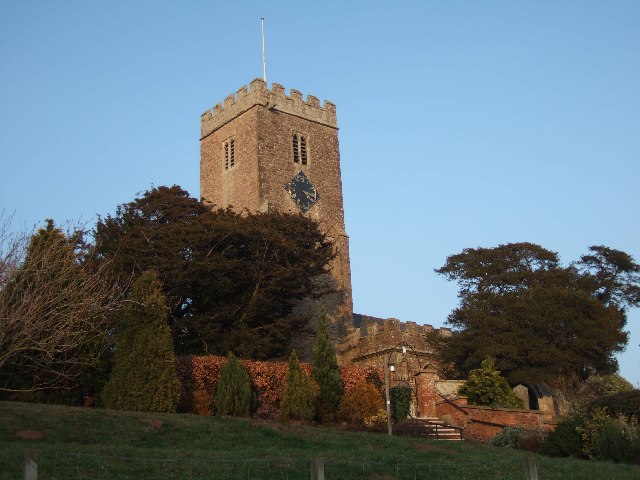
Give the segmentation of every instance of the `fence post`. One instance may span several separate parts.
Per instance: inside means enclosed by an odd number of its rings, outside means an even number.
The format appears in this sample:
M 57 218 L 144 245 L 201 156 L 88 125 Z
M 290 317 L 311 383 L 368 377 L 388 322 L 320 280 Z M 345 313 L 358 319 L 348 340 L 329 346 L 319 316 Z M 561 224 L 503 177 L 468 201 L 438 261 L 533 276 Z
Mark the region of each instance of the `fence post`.
M 37 480 L 38 475 L 35 451 L 27 449 L 24 454 L 24 467 L 23 480 Z
M 324 459 L 321 457 L 313 458 L 311 465 L 311 480 L 325 480 L 324 471 Z
M 535 457 L 528 457 L 524 459 L 524 474 L 525 480 L 538 480 L 537 465 L 537 461 Z

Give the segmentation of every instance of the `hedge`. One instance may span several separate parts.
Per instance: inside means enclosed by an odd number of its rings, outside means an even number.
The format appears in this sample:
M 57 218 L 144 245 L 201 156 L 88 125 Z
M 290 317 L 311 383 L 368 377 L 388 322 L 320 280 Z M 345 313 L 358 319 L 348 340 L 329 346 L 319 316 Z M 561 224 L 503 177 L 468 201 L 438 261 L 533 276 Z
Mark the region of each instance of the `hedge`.
M 226 361 L 226 357 L 220 356 L 206 355 L 208 356 L 182 356 L 177 358 L 177 371 L 182 387 L 181 398 L 179 406 L 179 411 L 196 413 L 194 406 L 194 396 L 201 397 L 203 391 L 207 393 L 210 399 L 215 398 L 217 380 L 222 366 Z M 279 410 L 279 405 L 283 396 L 288 368 L 288 362 L 276 362 L 240 360 L 249 373 L 258 398 L 259 404 L 263 407 Z M 365 367 L 354 365 L 350 365 L 340 368 L 340 372 L 345 394 L 361 383 L 370 383 L 374 385 L 381 391 L 383 383 L 380 370 L 372 367 Z M 311 375 L 311 364 L 301 361 L 301 366 L 307 375 Z

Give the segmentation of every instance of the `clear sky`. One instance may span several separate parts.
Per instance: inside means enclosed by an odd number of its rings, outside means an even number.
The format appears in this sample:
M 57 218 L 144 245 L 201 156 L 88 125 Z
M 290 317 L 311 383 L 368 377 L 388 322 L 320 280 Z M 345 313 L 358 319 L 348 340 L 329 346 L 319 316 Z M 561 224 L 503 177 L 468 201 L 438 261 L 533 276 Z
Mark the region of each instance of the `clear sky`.
M 347 231 L 350 237 L 355 312 L 441 326 L 457 303 L 456 287 L 434 273 L 449 256 L 467 247 L 489 247 L 508 242 L 531 241 L 558 252 L 567 264 L 598 243 L 626 251 L 640 262 L 640 2 L 634 1 L 449 1 L 383 2 L 371 1 L 276 2 L 250 1 L 23 1 L 0 3 L 0 209 L 14 214 L 14 227 L 30 227 L 46 218 L 94 223 L 97 214 L 106 215 L 152 186 L 179 184 L 194 196 L 199 196 L 199 123 L 201 113 L 262 74 L 260 16 L 266 19 L 267 79 L 337 104 Z M 640 311 L 629 312 L 630 343 L 620 360 L 622 374 L 637 385 L 640 381 Z

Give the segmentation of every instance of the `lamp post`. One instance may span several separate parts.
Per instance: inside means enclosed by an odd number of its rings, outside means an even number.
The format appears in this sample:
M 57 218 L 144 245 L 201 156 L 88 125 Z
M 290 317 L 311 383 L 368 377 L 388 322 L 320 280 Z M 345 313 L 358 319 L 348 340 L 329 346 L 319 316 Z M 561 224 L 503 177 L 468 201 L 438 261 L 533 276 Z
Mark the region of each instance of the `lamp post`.
M 392 364 L 389 364 L 390 357 L 390 353 L 386 353 L 384 359 L 384 376 L 385 388 L 386 408 L 388 423 L 388 433 L 391 437 L 392 433 L 391 405 L 390 396 L 390 384 L 389 371 L 394 372 L 396 367 Z
M 402 354 L 405 355 L 408 347 L 415 356 L 418 363 L 419 368 L 422 368 L 418 354 L 413 347 L 406 342 L 402 341 L 385 354 L 383 367 L 384 371 L 385 393 L 387 418 L 388 420 L 388 434 L 393 436 L 392 429 L 391 409 L 390 392 L 390 377 L 389 372 L 395 372 L 395 365 L 390 362 L 391 353 L 395 351 L 398 347 L 402 347 Z

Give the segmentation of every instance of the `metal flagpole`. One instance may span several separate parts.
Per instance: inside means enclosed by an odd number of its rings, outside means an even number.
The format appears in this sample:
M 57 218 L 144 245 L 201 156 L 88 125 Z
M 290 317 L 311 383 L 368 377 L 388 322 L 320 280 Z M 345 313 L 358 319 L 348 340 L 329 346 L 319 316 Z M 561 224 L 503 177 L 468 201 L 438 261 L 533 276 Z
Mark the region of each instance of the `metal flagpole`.
M 266 78 L 266 63 L 265 48 L 264 27 L 264 17 L 261 18 L 262 32 L 262 46 L 263 66 L 263 79 L 266 84 L 267 79 Z

